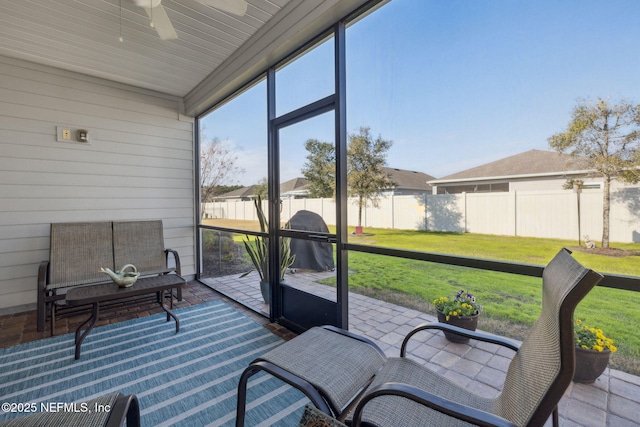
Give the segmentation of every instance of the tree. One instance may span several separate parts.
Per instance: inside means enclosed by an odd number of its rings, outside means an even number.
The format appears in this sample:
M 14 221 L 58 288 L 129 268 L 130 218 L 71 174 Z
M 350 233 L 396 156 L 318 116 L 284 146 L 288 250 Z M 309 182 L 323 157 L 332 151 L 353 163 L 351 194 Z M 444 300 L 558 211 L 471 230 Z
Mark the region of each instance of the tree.
M 227 141 L 222 141 L 216 137 L 203 143 L 200 152 L 200 178 L 201 200 L 203 204 L 212 200 L 223 183 L 228 183 L 233 180 L 238 173 L 242 172 L 242 169 L 236 166 L 237 156 L 233 148 L 229 145 Z
M 596 103 L 583 99 L 579 99 L 573 111 L 571 119 L 565 131 L 555 134 L 548 139 L 549 145 L 560 153 L 567 152 L 573 156 L 580 156 L 586 159 L 597 175 L 604 177 L 603 200 L 603 225 L 602 248 L 609 248 L 610 201 L 611 183 L 612 179 L 619 179 L 631 183 L 637 183 L 640 178 L 640 105 L 634 105 L 630 102 L 623 100 L 617 103 L 612 103 L 599 97 Z
M 308 139 L 304 145 L 309 154 L 306 157 L 308 161 L 304 164 L 301 170 L 304 176 L 309 182 L 309 197 L 316 198 L 329 198 L 334 196 L 335 192 L 336 162 L 334 145 L 327 142 L 322 142 L 316 139 Z
M 347 175 L 349 195 L 358 198 L 358 225 L 362 226 L 362 210 L 369 200 L 374 207 L 378 206 L 380 197 L 383 191 L 394 188 L 395 184 L 385 172 L 383 168 L 386 163 L 386 154 L 392 145 L 392 141 L 383 139 L 379 136 L 374 140 L 371 135 L 369 127 L 360 127 L 358 134 L 350 134 L 347 152 Z
M 266 177 L 264 177 L 259 180 L 258 184 L 256 184 L 255 189 L 254 195 L 256 198 L 260 198 L 262 200 L 268 200 L 268 181 Z

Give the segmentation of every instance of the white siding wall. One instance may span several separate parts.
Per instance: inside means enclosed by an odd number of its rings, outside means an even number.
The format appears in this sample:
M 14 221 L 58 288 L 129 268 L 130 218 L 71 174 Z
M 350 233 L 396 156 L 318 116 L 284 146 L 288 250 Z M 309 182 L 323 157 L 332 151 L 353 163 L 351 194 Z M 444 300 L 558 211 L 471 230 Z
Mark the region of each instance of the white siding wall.
M 509 183 L 510 187 L 510 191 L 535 191 L 562 190 L 564 185 L 568 182 L 566 178 L 547 178 L 541 177 L 539 178 L 535 178 L 519 180 L 514 180 Z M 582 178 L 586 186 L 587 185 L 602 185 L 603 179 L 595 176 L 593 177 L 586 177 Z
M 567 182 L 566 178 L 547 178 L 541 177 L 541 178 L 517 180 L 514 180 L 509 183 L 509 187 L 510 191 L 527 191 L 550 190 L 563 190 L 563 185 Z
M 179 251 L 184 276 L 195 275 L 193 157 L 193 119 L 180 115 L 180 99 L 90 77 L 0 56 L 0 228 L 0 309 L 35 303 L 38 262 L 48 259 L 50 222 L 160 219 L 164 221 L 165 245 Z M 84 128 L 90 131 L 91 144 L 56 142 L 56 127 L 61 125 L 74 129 Z

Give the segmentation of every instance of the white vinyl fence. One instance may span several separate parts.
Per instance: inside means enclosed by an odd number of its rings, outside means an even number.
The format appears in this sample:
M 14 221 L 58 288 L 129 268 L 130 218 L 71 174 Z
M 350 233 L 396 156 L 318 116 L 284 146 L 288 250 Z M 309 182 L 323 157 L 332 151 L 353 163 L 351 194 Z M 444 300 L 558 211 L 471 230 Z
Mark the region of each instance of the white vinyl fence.
M 580 208 L 578 216 L 578 195 L 569 190 L 504 192 L 500 193 L 466 193 L 451 195 L 390 196 L 381 200 L 378 208 L 369 207 L 363 209 L 363 227 L 463 232 L 503 235 L 584 240 L 584 235 L 593 240 L 600 240 L 602 235 L 602 190 L 584 190 L 579 198 Z M 623 188 L 612 191 L 611 199 L 610 241 L 640 243 L 640 188 Z M 336 224 L 335 202 L 331 199 L 283 199 L 281 219 L 285 222 L 301 209 L 318 213 L 327 224 Z M 210 218 L 220 218 L 246 220 L 257 220 L 253 203 L 249 201 L 230 201 L 205 204 L 205 215 Z M 348 225 L 357 226 L 358 207 L 355 199 L 350 199 L 348 209 Z M 577 226 L 580 215 L 580 228 Z

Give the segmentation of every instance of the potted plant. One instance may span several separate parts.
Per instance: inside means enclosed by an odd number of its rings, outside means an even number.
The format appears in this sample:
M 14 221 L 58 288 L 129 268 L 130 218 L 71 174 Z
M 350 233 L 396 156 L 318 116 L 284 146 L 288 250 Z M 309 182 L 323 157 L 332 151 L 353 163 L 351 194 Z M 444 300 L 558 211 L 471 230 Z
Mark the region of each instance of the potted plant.
M 268 269 L 268 239 L 261 236 L 255 236 L 251 238 L 246 234 L 243 241 L 246 250 L 250 257 L 255 269 L 258 273 L 260 278 L 260 285 L 261 293 L 265 302 L 269 305 L 270 301 L 269 270 Z M 280 238 L 280 282 L 284 282 L 284 276 L 287 268 L 291 266 L 295 259 L 295 255 L 291 255 L 290 244 L 290 238 Z M 259 195 L 253 202 L 254 204 L 262 233 L 268 232 L 268 224 L 266 216 L 262 208 L 262 202 Z M 246 276 L 254 270 L 251 270 L 242 274 L 241 278 Z
M 433 301 L 437 311 L 438 321 L 442 323 L 446 323 L 463 328 L 468 330 L 475 331 L 480 313 L 482 312 L 482 306 L 477 303 L 475 296 L 465 290 L 461 290 L 454 295 L 441 297 Z M 469 341 L 469 338 L 463 337 L 456 334 L 444 331 L 445 336 L 449 341 L 457 343 L 465 343 Z
M 593 383 L 604 371 L 608 365 L 610 354 L 617 351 L 612 339 L 605 336 L 602 330 L 586 325 L 580 319 L 576 319 L 574 326 L 574 335 L 576 347 L 576 366 L 573 381 L 581 383 Z

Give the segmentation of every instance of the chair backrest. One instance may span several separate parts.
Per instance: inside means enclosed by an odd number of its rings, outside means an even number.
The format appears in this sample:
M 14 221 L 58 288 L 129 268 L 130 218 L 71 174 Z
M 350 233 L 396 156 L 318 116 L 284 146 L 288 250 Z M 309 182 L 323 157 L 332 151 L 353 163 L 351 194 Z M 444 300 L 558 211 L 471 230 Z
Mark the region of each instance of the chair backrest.
M 114 260 L 115 268 L 119 268 L 126 264 L 132 264 L 136 266 L 137 270 L 143 274 L 151 274 L 167 272 L 166 257 L 164 250 L 163 224 L 161 220 L 147 220 L 143 221 L 127 221 L 113 222 L 113 228 Z
M 542 311 L 527 337 L 512 360 L 507 373 L 502 393 L 498 398 L 496 410 L 498 414 L 519 425 L 543 425 L 552 413 L 569 385 L 575 369 L 575 347 L 573 335 L 573 314 L 576 307 L 586 294 L 602 279 L 602 275 L 580 265 L 570 254 L 568 250 L 562 249 L 544 269 L 543 278 Z
M 112 222 L 80 222 L 78 223 L 52 223 L 50 230 L 50 258 L 48 288 L 53 289 L 108 280 L 105 274 L 100 272 L 100 267 L 114 268 L 113 257 Z

